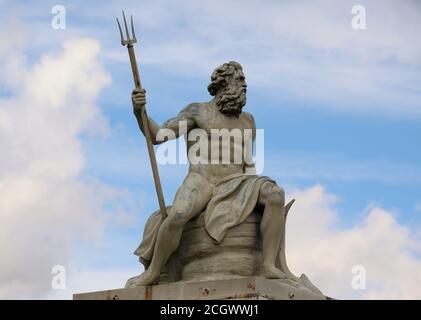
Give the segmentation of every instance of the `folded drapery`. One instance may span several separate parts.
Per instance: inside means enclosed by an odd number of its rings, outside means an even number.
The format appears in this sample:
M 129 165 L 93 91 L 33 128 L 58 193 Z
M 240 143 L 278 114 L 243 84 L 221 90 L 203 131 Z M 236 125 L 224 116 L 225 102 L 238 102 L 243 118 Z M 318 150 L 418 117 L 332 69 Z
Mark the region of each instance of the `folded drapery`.
M 210 236 L 218 243 L 222 241 L 228 229 L 242 223 L 252 212 L 256 205 L 262 184 L 266 182 L 276 183 L 269 177 L 245 174 L 237 174 L 226 177 L 213 186 L 212 197 L 207 206 L 204 214 L 205 228 Z M 163 217 L 158 209 L 149 218 L 145 226 L 143 238 L 141 243 L 134 253 L 138 256 L 142 264 L 147 268 L 152 258 L 155 244 L 160 225 L 163 221 Z M 171 206 L 169 206 L 166 211 L 171 215 Z

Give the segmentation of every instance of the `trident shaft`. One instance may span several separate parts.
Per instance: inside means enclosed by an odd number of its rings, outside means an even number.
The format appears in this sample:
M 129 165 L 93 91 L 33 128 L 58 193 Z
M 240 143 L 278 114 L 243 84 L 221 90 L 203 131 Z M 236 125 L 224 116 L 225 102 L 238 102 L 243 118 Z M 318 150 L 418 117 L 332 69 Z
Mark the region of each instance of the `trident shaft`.
M 152 142 L 151 136 L 149 128 L 148 118 L 145 107 L 146 106 L 142 106 L 141 113 L 141 120 L 144 133 L 146 140 L 154 181 L 160 209 L 161 213 L 165 219 L 167 215 L 166 208 L 161 185 L 157 164 Z M 134 83 L 136 88 L 142 88 L 137 65 L 133 44 L 137 42 L 134 30 L 133 20 L 133 16 L 131 16 L 131 29 L 132 37 L 130 37 L 125 15 L 123 10 L 123 19 L 125 28 L 126 38 L 124 38 L 122 29 L 120 24 L 118 18 L 116 18 L 120 33 L 121 39 L 121 44 L 127 47 L 128 51 L 133 75 Z

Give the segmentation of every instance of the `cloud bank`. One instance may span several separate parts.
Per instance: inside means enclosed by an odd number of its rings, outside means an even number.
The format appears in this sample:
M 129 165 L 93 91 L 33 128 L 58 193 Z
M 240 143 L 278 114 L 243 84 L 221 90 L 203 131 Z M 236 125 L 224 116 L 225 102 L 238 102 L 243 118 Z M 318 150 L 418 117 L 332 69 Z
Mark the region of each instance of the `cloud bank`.
M 96 103 L 99 93 L 111 83 L 111 78 L 98 61 L 99 43 L 91 39 L 74 39 L 64 42 L 63 47 L 55 52 L 44 54 L 30 67 L 21 44 L 10 45 L 1 41 L 0 58 L 4 67 L 1 78 L 1 86 L 7 94 L 0 97 L 0 257 L 0 298 L 37 298 L 51 289 L 51 270 L 54 265 L 67 265 L 73 246 L 82 240 L 92 242 L 100 239 L 111 213 L 105 207 L 121 198 L 121 192 L 93 179 L 81 176 L 85 163 L 85 158 L 81 148 L 81 135 L 107 132 L 107 123 Z
M 421 23 L 421 6 L 416 0 L 403 3 L 391 0 L 380 1 L 365 1 L 367 28 L 363 30 L 353 30 L 351 23 L 353 16 L 352 11 L 355 1 L 288 1 L 282 2 L 270 1 L 263 4 L 258 1 L 192 1 L 186 0 L 173 3 L 166 1 L 147 1 L 137 4 L 127 4 L 127 8 L 136 15 L 137 27 L 144 39 L 140 45 L 143 64 L 162 68 L 166 72 L 185 77 L 209 77 L 211 68 L 229 60 L 237 60 L 243 64 L 251 88 L 257 88 L 261 94 L 266 93 L 281 101 L 293 101 L 311 108 L 322 108 L 336 111 L 406 117 L 421 116 L 421 91 L 418 85 L 421 81 L 421 44 L 417 41 Z M 127 61 L 121 50 L 110 48 L 105 54 L 112 60 Z M 104 12 L 106 16 L 119 11 L 120 3 L 118 8 L 111 4 Z
M 374 205 L 368 207 L 361 221 L 350 228 L 339 228 L 340 213 L 335 210 L 336 197 L 328 193 L 320 184 L 308 189 L 295 191 L 292 196 L 297 199 L 287 220 L 287 258 L 291 270 L 298 275 L 305 273 L 327 295 L 340 299 L 421 299 L 421 240 L 417 235 L 421 230 L 411 230 L 397 221 L 395 212 L 386 210 Z M 354 266 L 362 266 L 365 271 L 366 284 L 364 290 L 352 288 L 353 278 L 359 275 L 353 272 Z

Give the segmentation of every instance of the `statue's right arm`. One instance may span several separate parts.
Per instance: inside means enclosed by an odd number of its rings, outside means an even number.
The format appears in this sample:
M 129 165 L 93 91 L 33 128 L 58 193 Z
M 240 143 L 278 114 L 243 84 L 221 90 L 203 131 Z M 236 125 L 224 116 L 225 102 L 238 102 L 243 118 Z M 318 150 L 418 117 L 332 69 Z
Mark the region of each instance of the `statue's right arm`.
M 191 104 L 180 111 L 177 116 L 166 121 L 160 127 L 154 120 L 148 116 L 148 125 L 153 145 L 164 143 L 166 141 L 178 138 L 181 135 L 186 133 L 195 127 L 194 115 L 196 108 L 196 104 Z M 141 89 L 134 89 L 132 93 L 133 111 L 138 123 L 139 127 L 144 135 L 144 130 L 141 117 L 141 109 L 146 103 L 145 90 Z M 183 132 L 184 129 L 187 132 Z

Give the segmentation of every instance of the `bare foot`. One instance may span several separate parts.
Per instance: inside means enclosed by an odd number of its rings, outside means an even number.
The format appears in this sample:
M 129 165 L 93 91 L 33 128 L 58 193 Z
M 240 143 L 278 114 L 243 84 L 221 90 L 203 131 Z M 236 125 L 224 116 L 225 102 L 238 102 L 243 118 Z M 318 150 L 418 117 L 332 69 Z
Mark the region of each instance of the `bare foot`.
M 279 269 L 274 266 L 275 265 L 267 266 L 263 265 L 262 272 L 262 276 L 269 279 L 277 279 L 286 278 L 286 274 Z
M 144 272 L 141 275 L 130 278 L 127 282 L 125 286 L 125 288 L 135 287 L 140 286 L 152 285 L 156 283 L 159 279 L 159 275 L 160 274 L 156 275 L 149 270 L 151 269 L 149 269 Z

